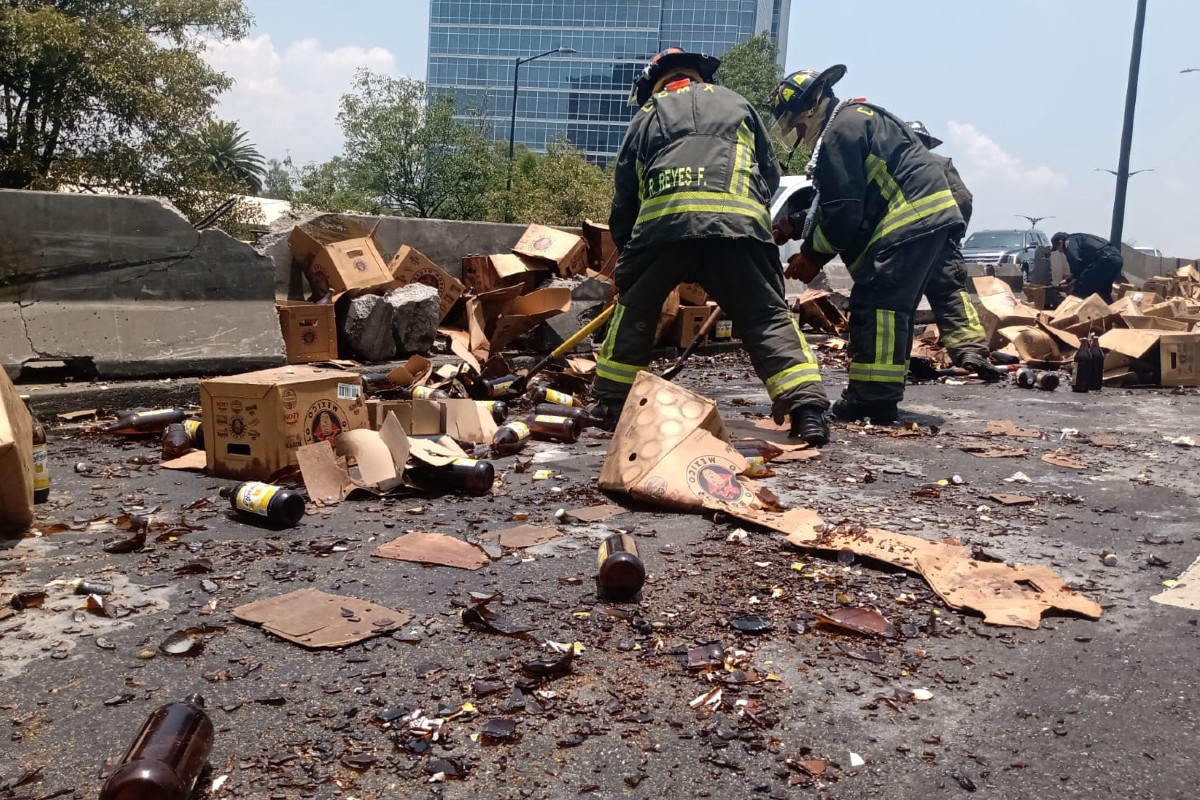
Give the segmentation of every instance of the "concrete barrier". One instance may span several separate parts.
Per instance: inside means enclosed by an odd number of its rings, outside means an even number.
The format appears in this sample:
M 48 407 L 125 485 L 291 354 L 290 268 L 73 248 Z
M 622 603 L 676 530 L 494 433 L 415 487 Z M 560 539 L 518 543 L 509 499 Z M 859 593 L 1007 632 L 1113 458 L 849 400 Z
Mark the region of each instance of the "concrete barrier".
M 60 361 L 75 364 L 94 374 L 80 377 L 122 378 L 208 374 L 283 364 L 283 345 L 276 316 L 271 262 L 248 245 L 215 230 L 197 231 L 174 207 L 158 198 L 0 190 L 0 364 L 15 378 L 37 366 Z

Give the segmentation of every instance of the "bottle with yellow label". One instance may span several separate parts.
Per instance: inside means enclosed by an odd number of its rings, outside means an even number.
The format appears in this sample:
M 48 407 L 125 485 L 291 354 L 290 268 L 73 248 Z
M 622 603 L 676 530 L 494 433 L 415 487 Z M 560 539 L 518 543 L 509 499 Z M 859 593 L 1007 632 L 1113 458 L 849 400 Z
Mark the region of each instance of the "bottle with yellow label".
M 527 423 L 532 437 L 536 439 L 568 443 L 573 443 L 577 441 L 580 435 L 580 424 L 578 420 L 563 416 L 538 414 L 531 418 Z
M 509 374 L 497 378 L 483 379 L 479 382 L 486 397 L 491 398 L 501 397 L 510 394 L 510 390 L 513 384 L 517 379 L 515 375 Z
M 530 428 L 524 423 L 516 421 L 511 421 L 498 428 L 492 439 L 491 449 L 494 454 L 500 456 L 514 455 L 520 452 L 530 437 Z
M 275 485 L 253 481 L 241 483 L 233 487 L 224 487 L 220 489 L 220 496 L 229 499 L 233 509 L 243 514 L 254 515 L 265 518 L 270 525 L 281 528 L 293 527 L 305 516 L 305 501 L 299 493 Z
M 446 391 L 426 386 L 416 386 L 411 389 L 409 393 L 410 399 L 419 400 L 442 400 L 449 399 L 450 395 Z
M 45 428 L 32 409 L 29 396 L 21 395 L 32 419 L 32 429 L 34 504 L 40 504 L 46 502 L 49 497 L 51 482 L 51 477 L 49 461 L 48 440 Z
M 591 414 L 586 408 L 572 407 L 546 403 L 541 403 L 534 407 L 534 415 L 557 416 L 567 417 L 577 421 L 582 429 L 590 427 L 599 427 L 599 420 Z
M 494 466 L 488 461 L 465 458 L 459 458 L 444 466 L 434 466 L 424 465 L 406 470 L 405 477 L 409 478 L 419 487 L 437 490 L 457 491 L 473 496 L 484 496 L 490 492 L 495 478 Z
M 532 392 L 531 399 L 533 404 L 546 403 L 583 408 L 586 404 L 581 400 L 573 395 L 553 389 L 546 385 L 540 385 Z
M 476 402 L 478 406 L 489 413 L 497 424 L 503 424 L 507 419 L 509 411 L 507 403 L 499 400 L 487 400 L 483 401 L 477 400 Z
M 205 448 L 203 423 L 201 421 L 192 419 L 186 419 L 182 423 L 194 448 L 200 450 L 204 450 Z

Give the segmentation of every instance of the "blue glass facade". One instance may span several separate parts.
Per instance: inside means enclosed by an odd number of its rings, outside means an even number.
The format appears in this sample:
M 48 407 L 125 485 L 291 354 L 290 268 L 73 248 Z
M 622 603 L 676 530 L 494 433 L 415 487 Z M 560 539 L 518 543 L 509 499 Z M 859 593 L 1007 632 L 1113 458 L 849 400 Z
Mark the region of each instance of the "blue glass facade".
M 785 54 L 789 0 L 431 0 L 427 85 L 432 93 L 452 96 L 459 110 L 476 109 L 490 121 L 494 138 L 507 141 L 512 110 L 515 61 L 566 46 L 579 52 L 547 56 L 519 66 L 515 140 L 542 152 L 551 138 L 564 135 L 596 162 L 603 163 L 616 154 L 632 113 L 626 102 L 632 82 L 651 56 L 670 45 L 719 55 L 738 42 L 763 31 L 770 31 Z

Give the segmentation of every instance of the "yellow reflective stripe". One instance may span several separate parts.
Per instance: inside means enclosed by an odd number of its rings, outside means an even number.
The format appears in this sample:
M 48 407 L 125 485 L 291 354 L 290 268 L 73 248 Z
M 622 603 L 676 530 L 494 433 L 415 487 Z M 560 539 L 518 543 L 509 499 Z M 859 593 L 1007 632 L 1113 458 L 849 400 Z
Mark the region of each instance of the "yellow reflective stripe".
M 876 383 L 904 383 L 907 371 L 907 365 L 879 364 L 869 364 L 851 363 L 849 370 L 849 379 L 853 381 Z
M 679 191 L 660 195 L 646 201 L 641 208 L 642 212 L 654 210 L 660 207 L 682 201 L 691 202 L 711 202 L 735 204 L 753 210 L 767 211 L 765 205 L 755 200 L 734 195 L 727 192 L 717 191 Z
M 770 229 L 770 215 L 763 206 L 748 205 L 726 195 L 724 202 L 714 201 L 689 201 L 682 199 L 676 202 L 648 210 L 644 209 L 637 219 L 635 224 L 642 224 L 666 216 L 679 214 L 704 212 L 720 214 L 734 214 L 753 218 L 765 229 Z
M 876 342 L 875 359 L 878 364 L 893 364 L 893 353 L 895 338 L 895 312 L 883 309 L 876 309 Z
M 638 195 L 639 205 L 644 199 L 645 192 L 644 179 L 644 167 L 641 161 L 637 160 L 635 163 L 635 167 L 638 189 Z
M 813 227 L 812 244 L 814 249 L 818 252 L 826 254 L 835 254 L 837 251 L 828 240 L 819 224 Z
M 740 194 L 738 185 L 743 167 L 743 160 L 749 156 L 744 150 L 739 130 L 739 135 L 738 139 L 734 144 L 734 159 L 728 191 L 732 194 Z
M 751 169 L 751 160 L 755 145 L 754 140 L 747 125 L 744 121 L 738 128 L 738 142 L 736 147 L 737 155 L 733 178 L 731 182 L 731 191 L 738 195 L 748 197 L 750 193 Z
M 597 377 L 617 383 L 632 385 L 635 381 L 638 373 L 644 371 L 647 367 L 640 367 L 601 359 L 597 359 L 596 372 Z
M 911 203 L 906 204 L 901 208 L 890 212 L 883 219 L 868 243 L 868 247 L 885 236 L 907 225 L 944 210 L 958 207 L 949 188 Z
M 960 290 L 958 294 L 963 306 L 963 311 L 968 323 L 968 330 L 977 331 L 982 334 L 984 330 L 976 308 L 966 292 Z
M 794 365 L 774 374 L 767 379 L 765 383 L 770 397 L 774 399 L 787 389 L 800 383 L 820 380 L 818 365 L 811 363 Z
M 941 344 L 945 347 L 950 347 L 967 342 L 973 341 L 984 342 L 984 335 L 982 331 L 977 331 L 968 327 L 955 330 L 941 336 Z
M 801 332 L 797 317 L 793 314 L 789 313 L 790 322 L 799 342 L 804 362 L 816 364 L 816 360 L 806 339 Z
M 867 176 L 868 182 L 874 182 L 878 184 L 881 194 L 887 202 L 890 209 L 897 209 L 906 202 L 900 187 L 888 170 L 886 161 L 873 154 L 869 154 L 865 162 L 868 169 Z
M 597 355 L 597 361 L 606 360 L 611 360 L 612 353 L 614 348 L 617 335 L 625 309 L 624 305 L 618 302 L 615 307 L 613 315 L 610 321 L 608 331 L 605 339 Z

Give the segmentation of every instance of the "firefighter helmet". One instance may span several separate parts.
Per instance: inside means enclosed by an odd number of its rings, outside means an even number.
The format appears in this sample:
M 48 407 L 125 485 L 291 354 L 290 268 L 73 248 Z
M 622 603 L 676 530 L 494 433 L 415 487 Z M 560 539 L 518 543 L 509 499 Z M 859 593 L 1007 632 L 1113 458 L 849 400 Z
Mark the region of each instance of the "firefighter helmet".
M 837 64 L 823 71 L 803 70 L 792 73 L 785 77 L 768 100 L 774 119 L 773 129 L 783 142 L 793 148 L 802 140 L 812 147 L 826 120 L 833 96 L 831 89 L 847 72 L 845 65 Z
M 646 103 L 660 82 L 675 70 L 694 72 L 703 82 L 711 83 L 720 64 L 720 59 L 704 53 L 692 53 L 673 47 L 664 50 L 653 57 L 633 83 L 629 99 L 630 105 L 642 106 Z
M 931 150 L 935 149 L 941 145 L 943 141 L 933 136 L 922 122 L 917 119 L 908 123 L 909 127 L 927 149 Z

